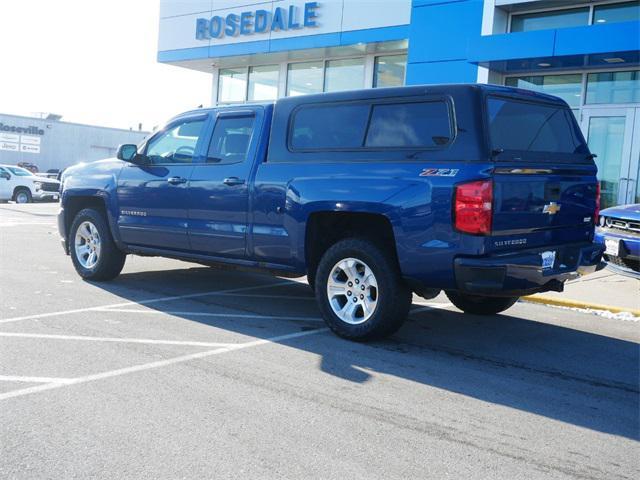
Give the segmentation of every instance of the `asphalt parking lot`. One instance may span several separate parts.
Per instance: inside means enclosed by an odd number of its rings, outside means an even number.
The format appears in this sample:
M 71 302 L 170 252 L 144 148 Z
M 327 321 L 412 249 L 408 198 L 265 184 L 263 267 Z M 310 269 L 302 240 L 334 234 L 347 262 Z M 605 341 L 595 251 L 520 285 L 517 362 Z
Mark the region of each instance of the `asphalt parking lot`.
M 416 297 L 410 319 L 395 337 L 366 345 L 341 340 L 326 330 L 305 281 L 218 270 L 161 258 L 129 257 L 122 275 L 111 283 L 95 284 L 81 281 L 60 247 L 55 226 L 56 204 L 14 205 L 0 204 L 0 478 L 316 478 L 320 479 L 495 478 L 559 478 L 602 479 L 636 478 L 640 475 L 639 360 L 640 323 L 521 302 L 501 316 L 481 317 L 459 313 L 443 296 L 429 302 Z

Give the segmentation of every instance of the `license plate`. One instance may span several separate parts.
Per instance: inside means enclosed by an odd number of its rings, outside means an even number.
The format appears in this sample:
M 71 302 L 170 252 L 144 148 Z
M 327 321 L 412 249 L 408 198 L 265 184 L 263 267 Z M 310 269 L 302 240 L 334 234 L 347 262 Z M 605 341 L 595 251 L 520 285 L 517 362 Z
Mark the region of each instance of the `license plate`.
M 59 196 L 58 198 L 58 195 L 53 195 L 53 200 L 58 200 Z
M 620 240 L 616 239 L 605 238 L 605 254 L 612 256 L 619 256 L 619 252 L 620 248 L 619 249 Z
M 554 251 L 546 251 L 541 253 L 542 261 L 542 268 L 544 269 L 548 269 L 553 268 L 555 261 L 556 256 L 556 252 Z

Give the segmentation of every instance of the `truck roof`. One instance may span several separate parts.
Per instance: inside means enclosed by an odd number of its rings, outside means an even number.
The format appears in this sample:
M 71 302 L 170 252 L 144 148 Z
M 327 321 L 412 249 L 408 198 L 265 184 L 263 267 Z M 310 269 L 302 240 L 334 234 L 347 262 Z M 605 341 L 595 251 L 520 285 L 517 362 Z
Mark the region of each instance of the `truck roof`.
M 375 98 L 401 97 L 408 96 L 418 96 L 428 94 L 442 95 L 466 93 L 473 91 L 489 94 L 503 94 L 520 96 L 549 103 L 555 103 L 561 106 L 567 105 L 562 99 L 551 95 L 524 89 L 490 84 L 433 84 L 431 85 L 418 85 L 370 89 L 363 89 L 334 92 L 329 92 L 282 98 L 274 101 L 228 104 L 194 110 L 180 114 L 179 116 L 195 112 L 206 112 L 222 108 L 237 108 L 249 105 L 256 106 L 265 106 L 281 104 L 291 104 L 370 99 Z

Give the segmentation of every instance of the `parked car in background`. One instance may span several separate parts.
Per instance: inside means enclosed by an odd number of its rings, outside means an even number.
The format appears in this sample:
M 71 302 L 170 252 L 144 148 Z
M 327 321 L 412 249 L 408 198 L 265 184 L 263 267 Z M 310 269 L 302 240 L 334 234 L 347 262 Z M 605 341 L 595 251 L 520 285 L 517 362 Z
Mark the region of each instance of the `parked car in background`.
M 18 162 L 17 166 L 25 169 L 35 174 L 39 173 L 39 169 L 38 166 L 32 163 L 28 162 Z
M 29 203 L 35 200 L 51 200 L 56 201 L 59 197 L 60 181 L 36 175 L 26 169 L 17 166 L 9 165 L 0 165 L 0 201 L 5 201 L 12 200 L 18 203 Z
M 613 271 L 640 279 L 640 203 L 608 208 L 600 212 L 599 223 L 595 236 L 595 241 L 605 246 L 604 257 L 609 268 Z
M 59 169 L 50 169 L 45 172 L 38 173 L 39 176 L 47 177 L 48 178 L 59 179 L 61 172 Z

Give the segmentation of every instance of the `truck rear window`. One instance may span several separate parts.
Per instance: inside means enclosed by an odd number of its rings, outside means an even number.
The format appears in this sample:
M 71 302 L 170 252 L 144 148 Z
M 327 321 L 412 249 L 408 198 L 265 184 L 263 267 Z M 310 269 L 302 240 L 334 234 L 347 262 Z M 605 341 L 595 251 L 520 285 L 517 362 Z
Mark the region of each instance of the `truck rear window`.
M 499 97 L 489 97 L 487 101 L 489 126 L 492 149 L 532 152 L 545 152 L 565 154 L 587 154 L 588 150 L 581 137 L 576 122 L 570 109 L 548 104 L 521 101 Z
M 386 103 L 376 104 L 360 103 L 326 104 L 306 105 L 294 113 L 290 137 L 290 145 L 294 150 L 305 151 L 376 149 L 395 148 L 420 149 L 444 146 L 451 141 L 452 133 L 449 105 L 444 101 L 422 101 L 420 102 Z

